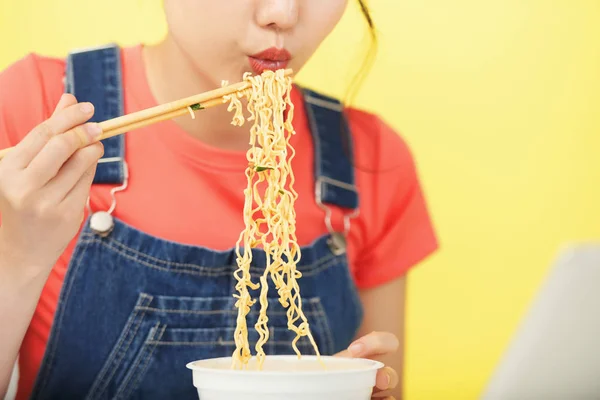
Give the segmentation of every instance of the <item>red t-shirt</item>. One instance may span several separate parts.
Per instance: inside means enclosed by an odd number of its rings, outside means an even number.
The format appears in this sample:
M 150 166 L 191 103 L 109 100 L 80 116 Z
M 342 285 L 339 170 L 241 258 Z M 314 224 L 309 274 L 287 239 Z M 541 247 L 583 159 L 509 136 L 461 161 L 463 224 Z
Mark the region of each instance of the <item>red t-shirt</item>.
M 115 216 L 149 234 L 173 241 L 223 250 L 234 245 L 242 228 L 243 190 L 247 182 L 243 172 L 247 164 L 245 152 L 226 151 L 208 146 L 188 135 L 174 121 L 167 121 L 126 134 L 126 156 L 130 172 L 129 188 L 119 194 Z M 354 142 L 357 184 L 360 197 L 360 215 L 353 221 L 348 240 L 348 253 L 351 271 L 358 288 L 371 288 L 402 276 L 414 265 L 436 249 L 437 243 L 410 151 L 405 142 L 377 116 L 350 108 L 348 114 Z M 50 116 L 63 91 L 64 60 L 29 55 L 0 74 L 0 149 L 15 145 L 35 126 Z M 324 213 L 317 205 L 314 198 L 313 145 L 300 94 L 296 89 L 292 98 L 296 108 L 294 124 L 297 134 L 292 140 L 297 154 L 293 164 L 296 177 L 295 187 L 300 196 L 296 204 L 298 218 L 297 234 L 300 245 L 305 245 L 327 232 L 324 222 Z M 62 285 L 75 244 L 75 239 L 60 258 L 50 274 L 20 351 L 20 370 L 19 399 L 28 397 L 43 357 Z M 125 111 L 129 113 L 158 105 L 149 88 L 142 58 L 142 45 L 123 49 Z M 106 210 L 110 207 L 109 185 L 97 185 L 92 188 L 91 204 L 93 210 Z M 339 212 L 334 219 L 339 224 L 341 220 Z

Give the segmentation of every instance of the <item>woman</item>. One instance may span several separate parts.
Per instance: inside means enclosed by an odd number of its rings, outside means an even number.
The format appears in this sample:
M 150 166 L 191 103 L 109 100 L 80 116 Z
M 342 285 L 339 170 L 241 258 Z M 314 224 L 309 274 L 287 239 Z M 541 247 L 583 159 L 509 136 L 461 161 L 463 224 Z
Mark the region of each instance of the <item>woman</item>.
M 20 377 L 18 398 L 195 398 L 188 374 L 182 366 L 194 359 L 232 355 L 234 245 L 244 225 L 241 216 L 248 140 L 244 130 L 230 125 L 232 116 L 224 106 L 202 111 L 201 117 L 164 122 L 118 138 L 96 143 L 100 130 L 96 122 L 219 87 L 222 81 L 237 82 L 247 70 L 254 73 L 286 67 L 298 72 L 340 20 L 348 0 L 266 0 L 222 2 L 203 0 L 165 0 L 164 8 L 170 30 L 161 44 L 120 49 L 112 47 L 75 53 L 66 61 L 30 55 L 0 74 L 0 148 L 19 144 L 0 164 L 0 317 L 4 322 L 0 331 L 0 394 L 7 388 L 13 363 L 19 354 Z M 401 371 L 406 271 L 435 250 L 437 245 L 410 152 L 404 142 L 376 116 L 354 109 L 343 110 L 337 101 L 308 90 L 294 88 L 296 136 L 291 141 L 297 152 L 293 165 L 299 198 L 296 204 L 298 239 L 302 249 L 300 289 L 313 334 L 323 354 L 379 358 L 389 366 L 378 374 L 377 391 L 388 390 L 399 399 L 398 375 Z M 290 353 L 291 335 L 272 291 L 268 353 Z M 301 351 L 310 353 L 310 346 L 301 342 Z M 360 2 L 366 18 L 371 21 L 367 8 Z

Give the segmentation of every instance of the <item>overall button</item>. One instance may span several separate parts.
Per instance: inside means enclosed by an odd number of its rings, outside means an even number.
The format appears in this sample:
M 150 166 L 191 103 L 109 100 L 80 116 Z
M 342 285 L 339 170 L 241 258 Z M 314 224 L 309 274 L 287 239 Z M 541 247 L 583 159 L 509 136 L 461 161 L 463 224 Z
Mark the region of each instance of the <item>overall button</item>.
M 90 219 L 90 227 L 93 232 L 102 237 L 107 237 L 111 233 L 114 228 L 114 222 L 113 218 L 109 213 L 104 211 L 100 211 L 93 214 Z

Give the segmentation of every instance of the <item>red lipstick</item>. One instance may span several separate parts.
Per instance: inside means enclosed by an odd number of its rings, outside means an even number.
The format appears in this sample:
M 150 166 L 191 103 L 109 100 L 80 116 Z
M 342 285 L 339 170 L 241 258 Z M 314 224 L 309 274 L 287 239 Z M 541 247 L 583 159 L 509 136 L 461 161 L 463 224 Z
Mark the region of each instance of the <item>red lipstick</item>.
M 286 68 L 291 58 L 291 54 L 286 50 L 273 47 L 256 54 L 249 56 L 250 66 L 256 74 L 260 74 L 266 70 L 271 70 L 273 71 Z

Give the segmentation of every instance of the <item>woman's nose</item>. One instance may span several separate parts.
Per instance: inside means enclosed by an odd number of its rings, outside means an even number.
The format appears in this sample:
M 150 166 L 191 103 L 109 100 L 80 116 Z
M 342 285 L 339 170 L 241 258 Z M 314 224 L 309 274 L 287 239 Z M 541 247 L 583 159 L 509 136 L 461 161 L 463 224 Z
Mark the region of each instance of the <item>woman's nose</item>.
M 262 27 L 268 27 L 280 30 L 288 30 L 294 27 L 298 21 L 299 1 L 297 0 L 259 0 L 259 4 L 257 12 L 257 23 Z

